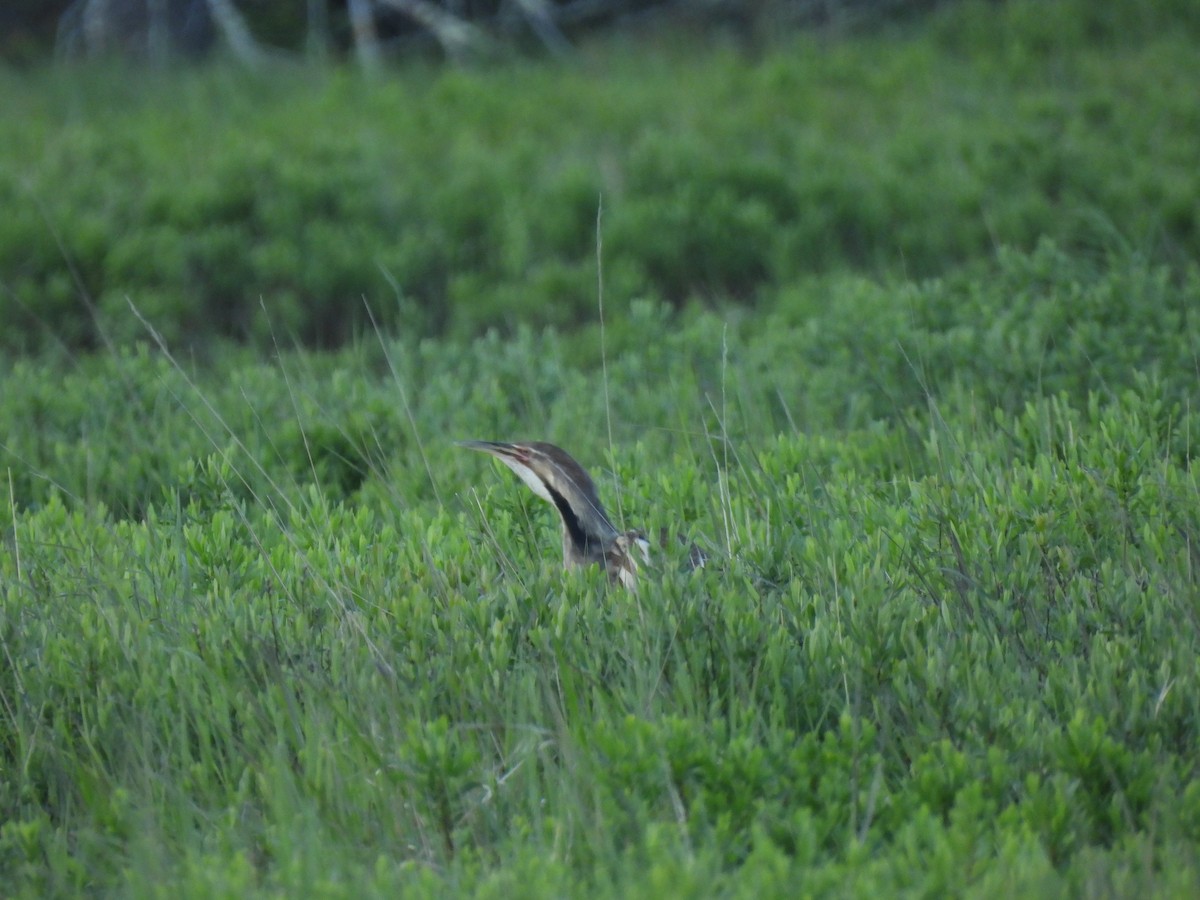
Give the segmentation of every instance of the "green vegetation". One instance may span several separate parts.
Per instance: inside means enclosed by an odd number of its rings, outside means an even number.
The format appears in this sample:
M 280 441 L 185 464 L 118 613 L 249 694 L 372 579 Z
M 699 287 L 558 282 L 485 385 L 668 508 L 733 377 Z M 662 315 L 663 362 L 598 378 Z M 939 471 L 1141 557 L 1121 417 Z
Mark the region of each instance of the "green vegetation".
M 955 10 L 908 35 L 776 48 L 754 61 L 647 58 L 615 46 L 592 50 L 582 72 L 507 67 L 484 73 L 416 73 L 370 88 L 337 73 L 242 85 L 218 71 L 136 88 L 114 76 L 84 90 L 60 74 L 1 85 L 26 127 L 0 122 L 0 313 L 0 476 L 0 883 L 6 896 L 232 896 L 1196 896 L 1200 891 L 1200 492 L 1197 476 L 1200 322 L 1197 46 L 1185 27 L 1089 13 L 1073 31 L 1075 4 L 1012 4 Z M 451 446 L 466 437 L 554 439 L 586 463 L 627 525 L 682 531 L 711 550 L 708 568 L 684 572 L 685 549 L 668 543 L 637 595 L 607 588 L 599 572 L 562 573 L 553 511 L 489 461 Z M 604 344 L 596 317 L 595 196 L 604 190 Z M 297 348 L 332 322 L 339 349 Z M 111 99 L 106 114 L 70 102 L 93 91 Z M 355 318 L 364 293 L 381 328 Z M 80 314 L 77 277 L 97 311 Z
M 371 86 L 350 73 L 294 72 L 267 80 L 223 70 L 148 84 L 125 73 L 58 73 L 1 84 L 9 113 L 0 120 L 0 321 L 0 350 L 89 346 L 144 337 L 126 298 L 152 317 L 172 342 L 203 346 L 220 335 L 270 344 L 268 323 L 308 345 L 330 345 L 368 329 L 364 297 L 384 327 L 463 337 L 505 322 L 564 325 L 592 319 L 595 300 L 593 225 L 603 194 L 610 291 L 614 297 L 772 303 L 781 284 L 844 268 L 917 277 L 940 274 L 1006 246 L 1030 250 L 1044 236 L 1077 250 L 1107 245 L 1114 233 L 1169 263 L 1200 256 L 1199 108 L 1193 99 L 1200 20 L 1147 32 L 1145 3 L 1127 18 L 1083 4 L 1017 3 L 1001 10 L 956 7 L 917 36 L 880 35 L 836 44 L 800 40 L 751 59 L 719 50 L 648 54 L 644 47 L 595 49 L 570 70 L 515 65 L 483 73 L 415 71 Z

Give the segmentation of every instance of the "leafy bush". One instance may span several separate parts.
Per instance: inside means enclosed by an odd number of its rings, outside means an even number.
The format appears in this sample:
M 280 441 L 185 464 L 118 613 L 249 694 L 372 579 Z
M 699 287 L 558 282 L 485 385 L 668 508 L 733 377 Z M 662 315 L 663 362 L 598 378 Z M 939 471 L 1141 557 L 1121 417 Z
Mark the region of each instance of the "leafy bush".
M 224 838 L 267 877 L 293 884 L 289 861 L 336 846 L 344 869 L 406 883 L 405 858 L 437 860 L 472 885 L 475 854 L 550 853 L 556 834 L 574 834 L 564 870 L 627 879 L 693 851 L 717 875 L 755 868 L 762 852 L 833 882 L 866 863 L 854 848 L 865 839 L 873 861 L 857 878 L 950 891 L 995 872 L 991 847 L 1014 840 L 1039 849 L 1039 877 L 1093 877 L 1089 859 L 1120 866 L 1122 836 L 1153 833 L 1194 841 L 1195 810 L 1178 800 L 1196 793 L 1191 734 L 1195 636 L 1183 611 L 1193 593 L 1185 535 L 1195 536 L 1196 489 L 1131 422 L 1144 400 L 1131 396 L 1130 408 L 1084 413 L 1051 402 L 1030 418 L 1080 418 L 1079 461 L 1012 469 L 1006 440 L 941 466 L 938 478 L 878 492 L 870 468 L 854 468 L 836 489 L 786 494 L 779 512 L 735 538 L 736 554 L 710 573 L 649 585 L 637 605 L 598 592 L 596 579 L 567 580 L 548 567 L 506 577 L 488 552 L 470 550 L 471 518 L 393 507 L 328 505 L 314 492 L 291 514 L 217 494 L 127 527 L 55 502 L 18 520 L 5 575 L 16 588 L 14 613 L 35 590 L 40 614 L 6 635 L 16 730 L 26 742 L 25 793 L 4 796 L 8 821 L 30 823 L 22 839 L 10 825 L 8 854 L 47 853 L 67 828 L 92 880 L 142 877 L 101 863 L 135 838 L 182 847 L 164 863 L 183 878 L 202 848 L 172 810 L 179 802 L 231 827 Z M 1141 446 L 1133 493 L 1122 499 L 1088 473 L 1114 450 Z M 802 511 L 810 525 L 785 576 L 761 581 L 759 560 Z M 518 520 L 493 520 L 502 547 Z M 737 513 L 767 497 L 736 494 Z M 804 456 L 803 443 L 785 437 L 779 447 Z M 770 466 L 762 477 L 784 480 L 791 473 Z M 915 868 L 917 851 L 943 861 Z M 216 468 L 217 484 L 237 478 Z
M 930 28 L 829 43 L 792 37 L 752 61 L 715 49 L 701 56 L 591 49 L 574 70 L 512 65 L 478 73 L 405 71 L 392 81 L 370 84 L 339 71 L 253 77 L 212 69 L 132 84 L 126 72 L 50 72 L 5 76 L 0 87 L 15 107 L 0 131 L 0 273 L 1 348 L 15 353 L 56 344 L 88 348 L 144 337 L 130 300 L 173 342 L 185 340 L 198 349 L 222 336 L 270 347 L 272 326 L 312 346 L 338 346 L 368 328 L 367 304 L 385 327 L 470 337 L 490 326 L 574 324 L 592 315 L 597 209 L 602 197 L 608 283 L 615 296 L 644 296 L 665 301 L 750 302 L 812 274 L 948 275 L 999 244 L 1029 250 L 1046 236 L 1071 249 L 1116 237 L 1167 264 L 1197 256 L 1197 119 L 1191 102 L 1197 46 L 1167 3 L 1135 28 L 1114 25 L 1076 3 L 949 8 Z

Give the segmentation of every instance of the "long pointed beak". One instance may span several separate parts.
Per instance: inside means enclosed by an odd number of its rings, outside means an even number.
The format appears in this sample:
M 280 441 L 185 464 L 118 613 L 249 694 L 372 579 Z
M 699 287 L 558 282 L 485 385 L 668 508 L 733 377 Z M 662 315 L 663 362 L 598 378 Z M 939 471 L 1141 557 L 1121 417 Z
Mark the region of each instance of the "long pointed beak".
M 543 481 L 530 466 L 530 457 L 527 449 L 518 445 L 500 442 L 471 440 L 455 442 L 461 447 L 486 453 L 497 458 L 509 468 L 540 498 L 548 502 L 555 503 Z
M 455 441 L 457 446 L 490 454 L 496 456 L 506 456 L 510 457 L 514 455 L 513 447 L 509 444 L 501 442 L 475 440 Z
M 468 449 L 489 454 L 497 458 L 515 471 L 521 474 L 517 467 L 528 469 L 529 465 L 529 456 L 528 451 L 518 445 L 504 442 L 473 440 L 455 442 L 456 445 Z

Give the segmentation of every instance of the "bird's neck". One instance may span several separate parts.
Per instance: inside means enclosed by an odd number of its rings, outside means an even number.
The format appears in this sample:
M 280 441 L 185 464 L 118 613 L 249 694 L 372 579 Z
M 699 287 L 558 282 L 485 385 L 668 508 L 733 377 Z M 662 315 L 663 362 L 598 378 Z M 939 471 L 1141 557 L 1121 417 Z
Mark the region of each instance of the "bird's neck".
M 564 564 L 569 567 L 574 566 L 582 566 L 602 562 L 617 532 L 610 526 L 600 535 L 593 531 L 575 530 L 564 516 L 563 527 L 563 550 Z
M 563 530 L 564 561 L 567 566 L 580 565 L 600 561 L 617 532 L 601 506 L 588 500 L 583 508 L 579 508 L 582 504 L 573 504 L 555 487 L 547 486 L 548 497 L 560 514 Z

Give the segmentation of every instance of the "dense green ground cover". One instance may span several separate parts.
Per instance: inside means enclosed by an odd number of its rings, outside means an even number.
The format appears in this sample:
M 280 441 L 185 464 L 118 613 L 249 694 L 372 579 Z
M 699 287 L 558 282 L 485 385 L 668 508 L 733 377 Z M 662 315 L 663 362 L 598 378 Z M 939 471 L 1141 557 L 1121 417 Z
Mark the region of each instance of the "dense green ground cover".
M 77 89 L 47 82 L 21 99 L 31 124 L 0 156 L 27 159 L 48 136 L 71 134 L 7 184 L 19 195 L 0 227 L 6 355 L 0 363 L 0 892 L 17 896 L 795 896 L 799 894 L 1194 896 L 1200 893 L 1200 499 L 1194 457 L 1200 438 L 1200 272 L 1194 262 L 1200 188 L 1184 151 L 1200 144 L 1186 29 L 1071 32 L 1065 6 L 1011 4 L 934 21 L 925 36 L 775 50 L 753 63 L 725 56 L 684 92 L 675 66 L 596 51 L 589 77 L 526 69 L 416 77 L 368 91 L 340 76 L 250 88 L 341 123 L 323 133 L 213 74 L 129 93 L 118 111 L 38 118 Z M 670 544 L 636 596 L 606 588 L 598 573 L 562 573 L 553 513 L 506 472 L 451 442 L 468 437 L 556 439 L 592 468 L 610 505 L 630 527 L 681 530 L 711 550 L 712 565 L 692 574 Z M 410 326 L 363 332 L 335 352 L 291 348 L 313 306 L 356 290 Z M 598 328 L 542 329 L 594 313 L 596 187 L 605 189 L 606 383 Z M 99 342 L 94 322 L 75 317 L 71 259 L 114 346 L 89 354 L 66 353 L 29 321 L 59 324 L 66 347 Z M 212 206 L 233 184 L 246 198 L 221 221 L 231 243 L 204 271 L 228 284 L 182 278 L 216 230 Z M 234 348 L 204 310 L 262 294 L 264 310 L 239 313 L 259 342 Z M 813 119 L 773 115 L 757 91 L 778 82 L 802 98 Z M 568 90 L 583 92 L 611 141 L 565 110 Z M 479 134 L 520 120 L 532 130 L 489 154 Z M 281 246 L 298 285 L 257 279 Z M 339 234 L 366 203 L 397 216 Z M 456 163 L 444 183 L 420 176 L 439 149 Z M 1027 154 L 979 169 L 990 140 Z M 188 145 L 195 177 L 171 176 L 168 158 Z M 403 288 L 381 301 L 373 259 Z M 504 331 L 465 337 L 508 309 Z M 157 230 L 191 203 L 191 225 Z M 126 294 L 166 343 L 129 311 Z M 133 159 L 146 176 L 117 177 Z
M 181 367 L 146 351 L 87 359 L 56 382 L 32 362 L 10 369 L 0 413 L 13 506 L 4 512 L 0 865 L 13 892 L 262 893 L 390 896 L 400 889 L 528 896 L 826 892 L 1189 894 L 1200 888 L 1200 777 L 1195 749 L 1200 711 L 1200 498 L 1194 466 L 1199 282 L 1115 256 L 1091 273 L 1049 244 L 1033 255 L 1006 254 L 986 280 L 888 286 L 836 278 L 783 313 L 732 321 L 640 304 L 609 322 L 613 454 L 606 453 L 602 380 L 586 358 L 597 336 L 529 333 L 462 344 L 385 341 L 327 355 L 290 353 L 267 365 L 228 351 L 223 369 Z M 631 524 L 680 527 L 714 551 L 711 568 L 685 576 L 672 549 L 637 596 L 606 590 L 596 575 L 562 575 L 551 509 L 451 439 L 532 434 L 561 440 L 602 474 L 602 491 Z M 643 345 L 662 354 L 650 371 Z

